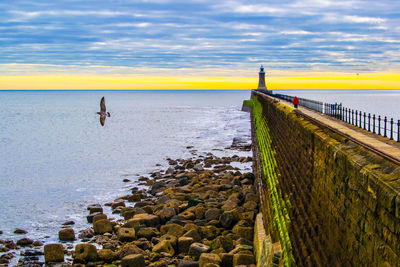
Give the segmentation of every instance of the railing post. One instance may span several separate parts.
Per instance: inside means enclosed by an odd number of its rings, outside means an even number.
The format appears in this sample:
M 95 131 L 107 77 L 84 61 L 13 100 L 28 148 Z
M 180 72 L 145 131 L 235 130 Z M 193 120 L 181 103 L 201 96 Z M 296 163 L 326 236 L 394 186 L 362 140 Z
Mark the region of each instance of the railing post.
M 369 112 L 368 117 L 368 131 L 372 131 L 370 129 L 370 122 L 371 116 Z
M 384 137 L 387 137 L 387 118 L 385 115 L 384 120 Z
M 362 128 L 362 113 L 360 110 L 359 115 L 359 128 Z
M 351 115 L 352 118 L 351 119 L 351 124 L 354 125 L 354 111 L 352 108 Z
M 400 120 L 398 120 L 397 125 L 398 126 L 397 129 L 397 142 L 400 142 Z
M 376 131 L 375 122 L 375 118 L 376 120 L 375 114 L 373 114 L 373 133 L 377 132 Z
M 390 137 L 391 140 L 393 140 L 393 118 L 391 118 L 390 125 L 391 123 Z
M 366 113 L 365 111 L 363 115 L 364 119 L 364 128 L 362 129 L 366 130 Z
M 358 126 L 358 120 L 357 122 L 358 118 L 358 112 L 356 109 L 355 114 L 355 126 Z
M 381 120 L 381 116 L 379 114 L 378 119 L 378 134 L 381 135 L 381 129 L 380 124 Z

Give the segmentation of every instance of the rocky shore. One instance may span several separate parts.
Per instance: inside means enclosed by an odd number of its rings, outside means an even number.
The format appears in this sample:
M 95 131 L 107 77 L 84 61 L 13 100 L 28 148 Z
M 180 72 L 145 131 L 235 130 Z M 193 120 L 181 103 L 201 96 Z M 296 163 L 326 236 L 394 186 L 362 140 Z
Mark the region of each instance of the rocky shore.
M 178 266 L 182 267 L 207 266 L 255 266 L 253 251 L 254 220 L 258 210 L 258 203 L 253 174 L 240 171 L 234 164 L 251 162 L 252 158 L 235 156 L 218 158 L 209 152 L 206 156 L 199 156 L 189 159 L 167 159 L 170 167 L 163 171 L 155 171 L 148 177 L 140 177 L 139 181 L 148 189 L 131 188 L 131 193 L 104 205 L 94 204 L 87 207 L 88 213 L 87 220 L 93 226 L 76 233 L 72 227 L 73 221 L 67 221 L 59 232 L 59 243 L 45 244 L 24 237 L 15 243 L 9 240 L 0 240 L 0 251 L 4 253 L 0 258 L 0 265 L 7 266 L 16 253 L 7 251 L 19 251 L 21 255 L 17 265 L 24 266 L 54 266 L 130 266 L 134 267 L 149 266 L 156 267 Z M 115 216 L 107 216 L 102 210 L 110 208 Z

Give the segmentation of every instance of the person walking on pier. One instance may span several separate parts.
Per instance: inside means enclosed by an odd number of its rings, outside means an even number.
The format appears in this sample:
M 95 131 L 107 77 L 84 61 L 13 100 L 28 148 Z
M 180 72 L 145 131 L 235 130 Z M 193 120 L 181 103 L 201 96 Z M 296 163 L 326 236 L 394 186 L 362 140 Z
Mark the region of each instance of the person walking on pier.
M 296 95 L 293 99 L 292 104 L 293 102 L 294 108 L 298 108 L 299 100 Z

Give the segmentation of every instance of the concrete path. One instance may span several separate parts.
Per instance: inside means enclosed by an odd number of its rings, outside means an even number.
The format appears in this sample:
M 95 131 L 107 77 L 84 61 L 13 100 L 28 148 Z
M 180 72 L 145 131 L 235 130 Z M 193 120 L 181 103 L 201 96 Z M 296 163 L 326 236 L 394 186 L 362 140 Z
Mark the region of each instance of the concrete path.
M 326 115 L 309 109 L 301 106 L 299 106 L 299 110 L 306 115 L 318 121 L 319 122 L 337 130 L 351 137 L 368 146 L 378 150 L 400 161 L 400 143 L 397 142 L 376 134 L 367 131 L 337 119 L 330 117 Z M 274 98 L 280 102 L 290 106 L 294 106 L 290 102 Z

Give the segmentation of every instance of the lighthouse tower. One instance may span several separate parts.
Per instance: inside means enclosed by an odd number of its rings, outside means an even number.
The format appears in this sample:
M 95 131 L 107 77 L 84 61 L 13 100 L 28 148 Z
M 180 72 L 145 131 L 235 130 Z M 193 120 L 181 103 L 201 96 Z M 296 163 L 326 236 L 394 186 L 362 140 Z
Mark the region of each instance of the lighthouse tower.
M 258 88 L 256 89 L 261 90 L 265 90 L 267 89 L 265 83 L 265 74 L 263 65 L 261 65 L 259 75 L 259 79 Z

